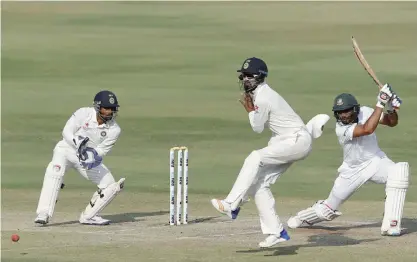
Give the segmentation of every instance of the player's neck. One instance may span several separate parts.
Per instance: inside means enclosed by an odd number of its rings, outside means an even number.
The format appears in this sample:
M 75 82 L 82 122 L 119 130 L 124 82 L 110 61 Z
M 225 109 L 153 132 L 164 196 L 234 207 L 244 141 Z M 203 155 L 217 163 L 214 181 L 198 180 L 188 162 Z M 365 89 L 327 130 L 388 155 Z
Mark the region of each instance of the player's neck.
M 104 124 L 104 120 L 100 118 L 98 114 L 96 114 L 96 119 L 99 125 L 100 125 Z

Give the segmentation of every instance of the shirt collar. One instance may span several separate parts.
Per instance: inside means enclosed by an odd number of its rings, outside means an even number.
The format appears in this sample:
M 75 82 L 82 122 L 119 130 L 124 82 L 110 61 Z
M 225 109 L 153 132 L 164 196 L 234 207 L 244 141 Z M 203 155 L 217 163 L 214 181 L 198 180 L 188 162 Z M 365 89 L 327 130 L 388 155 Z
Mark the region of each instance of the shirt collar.
M 113 121 L 111 120 L 112 121 L 108 121 L 100 125 L 99 124 L 97 120 L 97 114 L 94 114 L 93 118 L 92 116 L 92 123 L 98 127 L 99 128 L 108 128 L 110 127 L 109 123 L 110 124 L 109 122 Z
M 264 88 L 267 84 L 264 82 L 260 84 L 259 84 L 255 90 L 253 92 L 253 99 L 256 99 L 256 97 Z

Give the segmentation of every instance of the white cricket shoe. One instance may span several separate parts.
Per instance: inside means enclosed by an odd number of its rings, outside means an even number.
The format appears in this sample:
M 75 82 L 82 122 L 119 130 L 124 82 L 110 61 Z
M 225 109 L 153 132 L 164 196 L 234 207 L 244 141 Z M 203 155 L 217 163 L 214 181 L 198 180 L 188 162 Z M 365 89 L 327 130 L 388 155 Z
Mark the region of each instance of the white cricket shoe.
M 401 234 L 401 228 L 397 226 L 398 222 L 395 220 L 390 221 L 388 220 L 383 220 L 381 227 L 381 235 L 384 236 L 400 236 Z
M 49 215 L 47 214 L 41 214 L 43 213 L 39 214 L 38 215 L 34 221 L 35 223 L 39 224 L 44 225 L 48 224 L 49 220 Z
M 80 217 L 79 221 L 81 224 L 92 225 L 106 225 L 110 224 L 110 220 L 105 219 L 99 216 L 95 216 L 90 219 L 88 219 L 84 218 L 83 212 Z
M 211 202 L 214 208 L 219 212 L 228 216 L 232 219 L 236 219 L 240 211 L 240 207 L 239 207 L 235 210 L 231 210 L 231 206 L 230 204 L 225 202 L 224 200 L 212 199 Z
M 280 235 L 270 235 L 263 241 L 259 243 L 259 247 L 262 248 L 268 248 L 273 246 L 277 244 L 283 242 L 291 240 L 286 230 L 284 228 L 280 233 Z
M 288 227 L 294 229 L 300 227 L 303 223 L 303 221 L 297 216 L 293 216 L 289 218 L 287 222 Z
M 387 230 L 381 230 L 381 235 L 384 236 L 400 236 L 401 234 L 401 230 L 395 229 L 391 229 Z

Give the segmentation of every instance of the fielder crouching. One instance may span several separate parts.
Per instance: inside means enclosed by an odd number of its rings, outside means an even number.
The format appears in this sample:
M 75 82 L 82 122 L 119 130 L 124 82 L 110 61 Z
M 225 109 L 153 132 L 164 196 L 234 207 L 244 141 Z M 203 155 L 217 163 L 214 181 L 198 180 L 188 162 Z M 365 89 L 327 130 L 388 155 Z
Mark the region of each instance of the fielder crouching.
M 396 236 L 401 235 L 401 223 L 406 192 L 409 184 L 409 166 L 407 162 L 394 163 L 379 147 L 375 131 L 379 124 L 394 127 L 398 122 L 398 113 L 392 108 L 399 108 L 402 102 L 400 98 L 395 94 L 387 83 L 379 92 L 375 109 L 365 106 L 361 107 L 353 95 L 344 93 L 337 96 L 334 101 L 333 107 L 334 115 L 337 121 L 336 126 L 336 134 L 343 151 L 343 162 L 338 170 L 339 174 L 327 199 L 317 201 L 313 206 L 299 212 L 288 220 L 288 227 L 297 228 L 304 224 L 311 225 L 324 221 L 330 221 L 338 217 L 342 214 L 338 209 L 351 195 L 365 183 L 369 181 L 380 184 L 385 184 L 386 199 L 385 204 L 385 210 L 381 228 L 381 235 Z M 387 112 L 383 113 L 385 107 Z
M 37 209 L 37 216 L 34 223 L 46 225 L 53 215 L 54 209 L 62 183 L 67 168 L 74 168 L 84 177 L 97 185 L 98 189 L 94 194 L 86 208 L 81 214 L 79 221 L 82 224 L 101 225 L 108 225 L 110 221 L 102 218 L 98 215 L 114 198 L 121 190 L 124 184 L 124 177 L 117 182 L 109 170 L 102 162 L 104 156 L 109 152 L 116 142 L 121 132 L 119 125 L 115 121 L 119 105 L 115 94 L 109 91 L 102 91 L 97 93 L 94 99 L 93 107 L 84 107 L 79 109 L 70 117 L 65 126 L 62 133 L 63 139 L 57 143 L 54 149 L 52 161 L 47 166 Z

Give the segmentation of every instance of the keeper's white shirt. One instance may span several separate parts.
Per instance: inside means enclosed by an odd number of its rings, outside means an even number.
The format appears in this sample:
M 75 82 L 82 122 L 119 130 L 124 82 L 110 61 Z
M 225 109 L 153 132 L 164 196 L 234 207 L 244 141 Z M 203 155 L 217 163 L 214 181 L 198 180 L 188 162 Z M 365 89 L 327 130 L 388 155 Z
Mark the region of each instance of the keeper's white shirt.
M 58 142 L 57 146 L 62 147 L 66 147 L 75 151 L 76 147 L 73 141 L 74 138 L 80 136 L 85 137 L 89 137 L 88 147 L 92 147 L 97 151 L 98 155 L 103 157 L 109 152 L 116 142 L 120 135 L 121 129 L 115 120 L 107 121 L 106 123 L 99 125 L 97 121 L 95 108 L 91 107 L 83 107 L 74 112 L 73 114 L 66 123 L 62 133 L 63 139 Z

